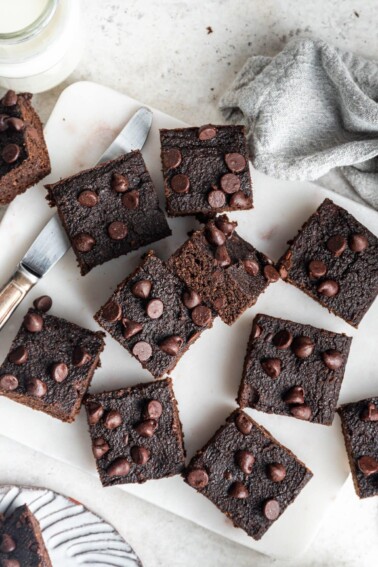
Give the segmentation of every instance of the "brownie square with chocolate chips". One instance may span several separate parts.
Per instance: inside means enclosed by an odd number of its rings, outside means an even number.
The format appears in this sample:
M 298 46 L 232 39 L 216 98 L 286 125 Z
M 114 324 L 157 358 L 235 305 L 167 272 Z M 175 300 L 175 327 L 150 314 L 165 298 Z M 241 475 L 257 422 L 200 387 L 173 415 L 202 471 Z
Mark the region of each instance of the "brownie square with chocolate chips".
M 181 472 L 184 466 L 185 452 L 181 425 L 171 379 L 167 379 L 104 393 L 88 395 L 85 400 L 90 434 L 92 441 L 92 448 L 101 482 L 105 486 L 132 483 L 142 483 L 151 479 L 158 479 L 175 475 Z
M 8 204 L 19 194 L 23 193 L 26 189 L 32 186 L 49 174 L 51 170 L 49 157 L 43 134 L 42 124 L 31 103 L 32 95 L 28 93 L 17 94 L 10 89 L 0 101 L 0 205 Z
M 289 243 L 290 247 L 279 261 L 279 270 L 282 278 L 299 288 L 333 313 L 341 317 L 356 328 L 378 294 L 378 238 L 346 211 L 335 204 L 330 199 L 326 199 L 302 227 L 297 236 Z
M 302 324 L 265 315 L 259 314 L 254 319 L 244 364 L 243 375 L 237 401 L 242 408 L 248 406 L 269 413 L 291 416 L 316 423 L 331 425 L 335 414 L 337 403 L 352 339 L 343 334 L 339 334 Z
M 293 453 L 283 446 L 264 429 L 243 412 L 237 409 L 229 417 L 226 422 L 193 458 L 185 471 L 184 476 L 187 483 L 205 496 L 238 527 L 242 529 L 249 535 L 258 541 L 294 500 L 313 475 Z
M 60 218 L 73 247 L 82 275 L 87 273 L 96 266 L 146 245 L 169 236 L 171 233 L 164 214 L 159 207 L 158 197 L 140 151 L 135 151 L 128 154 L 47 186 L 50 205 L 57 207 Z
M 34 409 L 42 411 L 65 422 L 73 422 L 80 409 L 83 397 L 89 386 L 94 373 L 100 362 L 100 354 L 104 347 L 104 333 L 90 331 L 60 318 L 45 313 L 51 305 L 51 299 L 45 296 L 35 301 L 36 309 L 29 310 L 5 360 L 0 368 L 0 394 Z
M 213 214 L 221 212 L 252 208 L 252 186 L 249 169 L 247 144 L 243 126 L 222 126 L 206 125 L 199 128 L 160 129 L 161 145 L 161 153 L 167 209 L 169 216 L 178 216 L 204 214 Z
M 0 563 L 2 567 L 52 567 L 50 559 L 44 543 L 40 527 L 36 518 L 31 512 L 27 505 L 22 505 L 15 510 L 11 515 L 3 519 L 0 525 Z
M 374 397 L 343 405 L 338 410 L 341 419 L 343 432 L 350 466 L 356 492 L 360 498 L 364 498 L 374 496 L 378 496 L 378 397 Z
M 256 302 L 259 296 L 267 287 L 269 283 L 277 281 L 279 277 L 277 270 L 272 266 L 272 261 L 239 236 L 235 231 L 237 223 L 229 220 L 225 214 L 207 222 L 205 227 L 194 232 L 190 237 L 171 257 L 168 261 L 169 266 L 186 285 L 200 295 L 205 303 L 209 304 L 220 316 L 224 322 L 230 325 L 249 307 Z
M 114 293 L 95 316 L 95 320 L 137 359 L 155 378 L 159 378 L 173 369 L 182 356 L 205 329 L 212 326 L 214 314 L 208 306 L 203 305 L 198 294 L 187 289 L 185 285 L 169 268 L 162 260 L 155 256 L 153 252 L 149 252 L 134 273 L 121 282 Z

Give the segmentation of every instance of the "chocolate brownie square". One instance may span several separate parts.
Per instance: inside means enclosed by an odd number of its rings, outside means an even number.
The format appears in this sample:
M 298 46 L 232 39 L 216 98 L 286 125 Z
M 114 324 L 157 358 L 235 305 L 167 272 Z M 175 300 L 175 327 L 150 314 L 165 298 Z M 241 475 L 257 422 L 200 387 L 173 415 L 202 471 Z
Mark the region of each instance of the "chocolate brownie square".
M 132 483 L 142 483 L 151 479 L 158 479 L 175 475 L 181 472 L 184 466 L 185 452 L 181 425 L 171 379 L 167 379 L 104 393 L 88 395 L 85 400 L 90 434 L 92 441 L 92 448 L 101 482 L 105 486 Z
M 279 270 L 282 278 L 299 288 L 333 313 L 341 317 L 356 328 L 378 294 L 378 238 L 345 210 L 335 204 L 330 199 L 326 199 L 302 227 L 297 236 L 290 243 L 290 247 L 279 261 Z
M 3 519 L 0 525 L 0 563 L 2 567 L 52 567 L 50 559 L 44 543 L 40 527 L 37 520 L 26 505 L 22 505 L 15 510 L 11 515 Z
M 161 144 L 161 153 L 167 209 L 169 216 L 178 216 L 204 214 L 212 214 L 221 212 L 252 208 L 252 186 L 249 169 L 247 144 L 243 126 L 234 125 L 224 126 L 205 125 L 201 127 L 160 130 Z
M 95 320 L 140 362 L 155 378 L 159 378 L 173 369 L 182 356 L 205 329 L 212 326 L 214 315 L 210 308 L 202 304 L 199 295 L 187 289 L 184 283 L 171 271 L 167 265 L 150 251 L 136 270 L 118 285 L 117 289 L 95 316 Z
M 373 397 L 353 403 L 342 405 L 338 410 L 341 419 L 343 432 L 349 461 L 355 488 L 357 494 L 360 498 L 364 498 L 378 495 L 378 397 Z
M 157 193 L 147 169 L 140 151 L 134 151 L 116 159 L 84 171 L 51 185 L 47 185 L 50 206 L 56 206 L 61 220 L 73 247 L 82 275 L 86 274 L 94 267 L 170 235 L 171 233 L 164 214 L 159 206 Z
M 8 204 L 19 194 L 23 193 L 26 189 L 32 186 L 49 174 L 51 170 L 48 152 L 45 142 L 41 122 L 31 103 L 32 95 L 28 93 L 17 94 L 10 89 L 0 101 L 0 205 Z
M 290 451 L 273 438 L 270 433 L 240 410 L 236 410 L 228 418 L 225 423 L 199 452 L 191 460 L 184 474 L 187 483 L 205 496 L 233 521 L 234 526 L 241 528 L 250 536 L 259 541 L 264 534 L 294 500 L 313 475 L 311 471 Z
M 229 220 L 225 214 L 210 221 L 203 228 L 194 232 L 190 237 L 168 260 L 168 264 L 181 280 L 185 282 L 188 287 L 198 293 L 204 302 L 208 304 L 219 314 L 223 321 L 230 325 L 249 307 L 255 303 L 260 295 L 267 287 L 269 283 L 277 281 L 279 277 L 277 270 L 272 266 L 272 261 L 239 236 L 235 231 L 237 223 Z
M 316 423 L 331 425 L 335 414 L 337 403 L 352 339 L 343 334 L 335 333 L 310 326 L 261 314 L 257 314 L 254 319 L 244 364 L 243 375 L 237 401 L 242 408 L 248 406 L 269 413 L 291 416 Z
M 46 314 L 45 310 L 51 306 L 51 299 L 46 296 L 35 301 L 37 308 L 29 310 L 5 360 L 0 368 L 0 394 L 34 409 L 42 411 L 65 422 L 73 422 L 80 409 L 83 397 L 89 386 L 94 373 L 100 362 L 100 354 L 104 347 L 104 333 L 90 331 L 58 317 Z

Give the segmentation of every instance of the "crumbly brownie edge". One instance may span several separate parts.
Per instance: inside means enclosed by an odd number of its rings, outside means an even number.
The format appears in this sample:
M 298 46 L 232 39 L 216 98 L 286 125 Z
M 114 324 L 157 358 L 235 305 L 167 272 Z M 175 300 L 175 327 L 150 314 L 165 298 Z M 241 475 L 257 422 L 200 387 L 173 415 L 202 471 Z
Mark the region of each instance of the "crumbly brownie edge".
M 360 488 L 357 479 L 356 463 L 353 457 L 353 451 L 351 443 L 350 436 L 348 431 L 347 426 L 342 417 L 343 409 L 349 404 L 345 404 L 336 409 L 340 417 L 343 436 L 347 455 L 348 460 L 350 468 L 352 474 L 351 474 L 355 490 L 359 498 L 364 498 L 369 497 L 363 495 L 360 490 Z
M 26 505 L 26 510 L 28 514 L 28 518 L 31 524 L 32 528 L 34 532 L 34 535 L 39 545 L 40 556 L 41 560 L 41 567 L 53 567 L 47 550 L 44 542 L 40 525 L 34 514 L 30 510 Z
M 252 328 L 249 337 L 247 345 L 246 353 L 244 358 L 242 374 L 242 380 L 241 380 L 236 401 L 240 407 L 242 409 L 249 406 L 249 389 L 248 385 L 244 383 L 244 376 L 245 376 L 249 360 L 251 355 L 251 351 L 254 339 L 254 332 L 257 325 L 257 318 L 259 317 L 259 313 L 253 318 Z

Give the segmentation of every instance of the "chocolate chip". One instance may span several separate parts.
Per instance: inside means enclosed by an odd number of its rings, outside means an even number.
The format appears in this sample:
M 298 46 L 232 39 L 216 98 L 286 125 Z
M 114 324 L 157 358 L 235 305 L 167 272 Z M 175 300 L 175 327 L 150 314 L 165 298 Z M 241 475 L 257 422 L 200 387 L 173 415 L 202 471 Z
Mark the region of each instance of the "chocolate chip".
M 109 225 L 107 230 L 109 237 L 113 240 L 117 241 L 122 240 L 126 237 L 128 233 L 128 229 L 127 227 L 123 222 L 119 221 L 114 221 Z
M 324 280 L 324 281 L 320 283 L 317 287 L 318 294 L 319 293 L 327 297 L 331 297 L 337 295 L 339 292 L 339 286 L 337 282 L 333 280 Z
M 315 279 L 322 277 L 327 273 L 327 268 L 326 264 L 322 261 L 318 260 L 311 260 L 308 266 L 308 270 L 309 276 L 310 278 Z
M 74 349 L 72 357 L 72 362 L 75 367 L 81 367 L 87 364 L 91 361 L 91 356 L 85 349 L 80 346 L 76 346 Z
M 245 499 L 249 497 L 249 493 L 247 488 L 246 487 L 242 482 L 238 481 L 235 481 L 230 487 L 228 491 L 229 496 L 239 499 Z
M 358 459 L 358 466 L 360 470 L 364 475 L 365 476 L 370 476 L 378 473 L 378 460 L 370 456 L 363 456 Z
M 262 331 L 260 326 L 256 323 L 254 323 L 252 329 L 251 337 L 254 339 L 260 337 Z
M 88 252 L 92 250 L 96 243 L 96 241 L 90 234 L 86 233 L 78 233 L 73 239 L 73 245 L 75 249 L 79 252 L 84 253 Z
M 12 552 L 16 549 L 16 544 L 13 538 L 8 534 L 4 534 L 3 533 L 2 538 L 0 545 L 0 551 L 3 553 L 8 554 Z
M 270 499 L 265 502 L 263 507 L 263 511 L 264 515 L 268 520 L 273 521 L 277 519 L 280 513 L 280 506 L 278 501 L 273 499 Z
M 243 191 L 238 191 L 232 195 L 229 203 L 231 207 L 241 208 L 245 208 L 246 207 L 250 204 L 249 200 Z
M 141 436 L 146 438 L 150 438 L 154 435 L 158 425 L 157 421 L 154 419 L 148 419 L 143 421 L 136 425 L 135 429 L 137 433 Z
M 52 300 L 50 296 L 44 295 L 34 300 L 33 304 L 35 308 L 36 309 L 43 312 L 47 312 L 51 309 L 52 305 Z
M 123 335 L 125 339 L 129 339 L 137 334 L 142 331 L 143 327 L 141 323 L 129 320 L 125 318 L 122 321 L 123 327 L 124 325 Z
M 55 380 L 56 382 L 60 383 L 64 381 L 67 377 L 69 372 L 68 366 L 64 363 L 63 362 L 59 362 L 52 365 L 50 373 L 51 378 Z
M 7 123 L 9 116 L 6 114 L 0 114 L 0 132 L 3 132 L 7 130 L 8 128 L 8 123 Z
M 256 277 L 260 270 L 260 268 L 258 262 L 254 260 L 250 259 L 247 259 L 242 261 L 245 271 L 250 275 L 254 277 Z
M 209 482 L 209 478 L 207 472 L 203 469 L 192 469 L 186 474 L 186 479 L 189 485 L 196 489 L 202 489 L 207 486 Z
M 12 144 L 7 144 L 3 149 L 1 155 L 4 161 L 8 164 L 14 163 L 18 158 L 20 154 L 20 148 L 18 145 L 11 143 Z
M 14 90 L 8 90 L 4 96 L 3 95 L 2 101 L 1 101 L 3 105 L 8 107 L 11 106 L 15 106 L 17 103 L 17 95 Z
M 280 359 L 276 358 L 268 358 L 261 361 L 261 365 L 265 373 L 270 377 L 275 379 L 279 376 L 281 372 L 281 368 L 282 364 Z
M 148 303 L 146 307 L 146 312 L 148 316 L 152 319 L 156 319 L 160 318 L 163 313 L 164 309 L 164 305 L 162 301 L 159 299 L 153 299 L 148 302 Z
M 215 223 L 216 227 L 222 231 L 228 238 L 231 237 L 236 228 L 237 224 L 236 222 L 229 221 L 225 215 L 218 217 L 215 219 Z
M 225 155 L 225 161 L 227 166 L 230 170 L 231 172 L 235 173 L 239 173 L 243 171 L 245 169 L 246 165 L 246 160 L 243 155 L 242 155 L 238 153 L 230 153 Z
M 286 469 L 284 465 L 280 463 L 272 463 L 267 466 L 266 472 L 269 479 L 270 480 L 275 483 L 282 482 L 286 476 Z
M 226 197 L 223 191 L 221 191 L 217 189 L 210 191 L 207 196 L 207 200 L 209 205 L 214 209 L 216 209 L 224 207 L 226 203 Z
M 21 565 L 18 560 L 14 559 L 4 559 L 2 565 L 2 567 L 21 567 Z
M 89 425 L 93 425 L 97 424 L 100 420 L 104 413 L 104 408 L 100 405 L 102 404 L 94 403 L 89 403 L 87 407 L 88 421 Z
M 376 405 L 374 403 L 370 402 L 363 410 L 361 413 L 361 419 L 364 421 L 378 421 L 378 409 Z M 1 383 L 1 378 L 0 381 Z
M 78 199 L 79 204 L 85 207 L 90 208 L 96 206 L 98 202 L 98 198 L 97 194 L 93 191 L 89 190 L 83 190 L 79 195 L 77 201 Z
M 205 231 L 205 235 L 206 239 L 211 245 L 216 246 L 220 246 L 224 245 L 226 241 L 226 237 L 224 233 L 213 225 L 214 224 L 211 224 L 206 227 Z
M 133 347 L 132 352 L 133 354 L 139 361 L 144 362 L 150 359 L 152 355 L 152 348 L 150 344 L 144 341 L 141 341 L 136 343 Z
M 336 370 L 340 368 L 343 364 L 344 360 L 342 354 L 335 350 L 331 349 L 322 353 L 322 358 L 325 365 L 331 370 Z
M 17 347 L 9 354 L 8 358 L 10 362 L 17 365 L 21 365 L 25 363 L 28 359 L 28 352 L 26 348 L 22 345 L 21 345 Z
M 280 278 L 280 276 L 278 272 L 273 266 L 268 264 L 269 265 L 264 266 L 263 272 L 266 280 L 270 283 L 277 282 Z
M 300 404 L 304 404 L 304 391 L 302 387 L 298 386 L 294 386 L 288 390 L 283 396 L 283 401 L 288 404 L 291 405 Z
M 171 190 L 178 194 L 185 194 L 189 192 L 190 186 L 190 181 L 188 176 L 184 174 L 177 174 L 172 177 L 170 181 Z
M 127 178 L 124 176 L 120 174 L 116 173 L 114 173 L 112 177 L 112 181 L 111 183 L 112 189 L 118 193 L 123 193 L 127 191 L 129 187 L 129 183 Z
M 45 383 L 39 379 L 37 378 L 32 378 L 27 382 L 26 389 L 28 394 L 36 397 L 40 398 L 45 396 L 47 392 L 47 387 Z
M 142 279 L 144 280 L 140 280 L 133 285 L 131 289 L 132 294 L 137 297 L 143 299 L 147 299 L 150 294 L 152 286 L 152 283 L 148 280 Z
M 302 405 L 294 405 L 290 407 L 290 413 L 295 417 L 302 420 L 310 420 L 312 416 L 312 412 L 310 408 L 310 407 L 305 404 L 300 404 Z
M 138 465 L 143 465 L 147 463 L 150 458 L 150 450 L 144 447 L 135 446 L 131 448 L 130 452 L 132 460 Z
M 362 234 L 352 234 L 349 240 L 349 246 L 352 251 L 358 253 L 364 251 L 368 246 L 368 241 L 367 237 Z
M 171 169 L 175 168 L 179 166 L 182 160 L 182 156 L 180 150 L 176 148 L 172 148 L 170 149 L 164 150 L 162 153 L 162 158 L 163 166 L 167 169 Z
M 22 119 L 15 117 L 9 117 L 6 121 L 8 127 L 9 127 L 19 132 L 20 131 L 22 131 L 25 125 L 25 124 Z
M 223 175 L 220 181 L 220 185 L 223 191 L 228 194 L 233 194 L 240 190 L 240 181 L 239 177 L 232 173 L 228 173 L 228 174 Z
M 229 266 L 231 263 L 231 259 L 228 253 L 227 249 L 225 245 L 221 245 L 216 248 L 214 256 L 220 266 L 224 268 Z
M 251 474 L 253 466 L 255 459 L 254 455 L 250 452 L 246 450 L 241 450 L 236 452 L 235 457 L 235 461 L 238 466 L 242 471 L 244 473 L 247 475 Z
M 145 414 L 147 418 L 154 419 L 158 419 L 161 417 L 163 409 L 162 404 L 157 400 L 150 400 L 147 405 L 146 409 L 145 410 Z
M 166 338 L 160 343 L 159 347 L 162 351 L 170 356 L 177 356 L 181 347 L 183 343 L 183 339 L 179 336 L 174 335 Z
M 0 377 L 0 388 L 3 390 L 7 391 L 11 391 L 16 390 L 19 384 L 17 377 L 13 375 L 9 374 L 6 374 Z
M 44 321 L 41 315 L 34 313 L 27 313 L 25 317 L 24 318 L 24 326 L 29 332 L 34 333 L 40 332 L 43 328 Z
M 107 473 L 110 477 L 117 476 L 124 476 L 128 474 L 130 470 L 130 465 L 126 458 L 118 458 L 108 467 L 106 471 Z
M 345 251 L 347 244 L 346 240 L 343 236 L 339 235 L 333 235 L 328 239 L 326 244 L 327 248 L 334 256 L 339 257 Z
M 98 439 L 94 439 L 92 446 L 92 451 L 95 458 L 95 459 L 99 459 L 105 455 L 109 450 L 110 448 L 108 444 L 104 438 L 96 438 Z
M 206 326 L 211 322 L 212 318 L 211 310 L 207 307 L 202 305 L 199 305 L 192 310 L 191 315 L 192 320 L 195 324 L 196 325 L 200 327 L 204 327 Z
M 103 307 L 102 312 L 102 316 L 104 319 L 110 323 L 114 323 L 122 318 L 122 310 L 121 306 L 116 302 L 114 301 L 110 301 Z
M 189 309 L 193 309 L 194 308 L 201 303 L 201 299 L 198 293 L 194 291 L 188 290 L 183 293 L 183 302 L 185 306 Z
M 198 131 L 198 138 L 202 141 L 204 141 L 212 139 L 216 136 L 217 132 L 217 131 L 216 127 L 210 124 L 208 124 L 200 127 Z
M 298 358 L 302 359 L 307 358 L 313 353 L 315 346 L 314 342 L 310 337 L 304 336 L 300 336 L 295 338 L 292 344 L 292 349 L 294 353 Z
M 251 432 L 253 425 L 251 420 L 250 420 L 246 414 L 242 413 L 238 413 L 238 414 L 235 419 L 235 424 L 237 428 L 243 435 L 247 435 Z
M 140 196 L 138 191 L 137 190 L 133 190 L 124 194 L 122 197 L 122 202 L 123 206 L 127 208 L 129 210 L 133 210 L 138 208 L 139 204 Z
M 289 348 L 293 340 L 293 337 L 290 331 L 283 329 L 276 333 L 273 338 L 272 341 L 275 347 L 279 349 L 284 349 L 282 350 Z
M 112 430 L 118 428 L 122 423 L 122 417 L 119 411 L 115 410 L 110 410 L 107 414 L 104 423 L 104 425 L 107 429 Z

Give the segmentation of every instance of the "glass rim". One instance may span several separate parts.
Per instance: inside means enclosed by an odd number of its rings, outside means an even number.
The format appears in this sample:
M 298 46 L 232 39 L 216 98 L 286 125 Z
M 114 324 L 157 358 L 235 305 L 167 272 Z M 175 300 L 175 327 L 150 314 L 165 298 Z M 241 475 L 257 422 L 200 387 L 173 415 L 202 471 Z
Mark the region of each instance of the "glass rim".
M 43 11 L 38 17 L 38 18 L 25 27 L 14 32 L 6 33 L 0 33 L 0 44 L 17 44 L 29 40 L 39 34 L 50 22 L 56 11 L 60 0 L 48 0 Z

